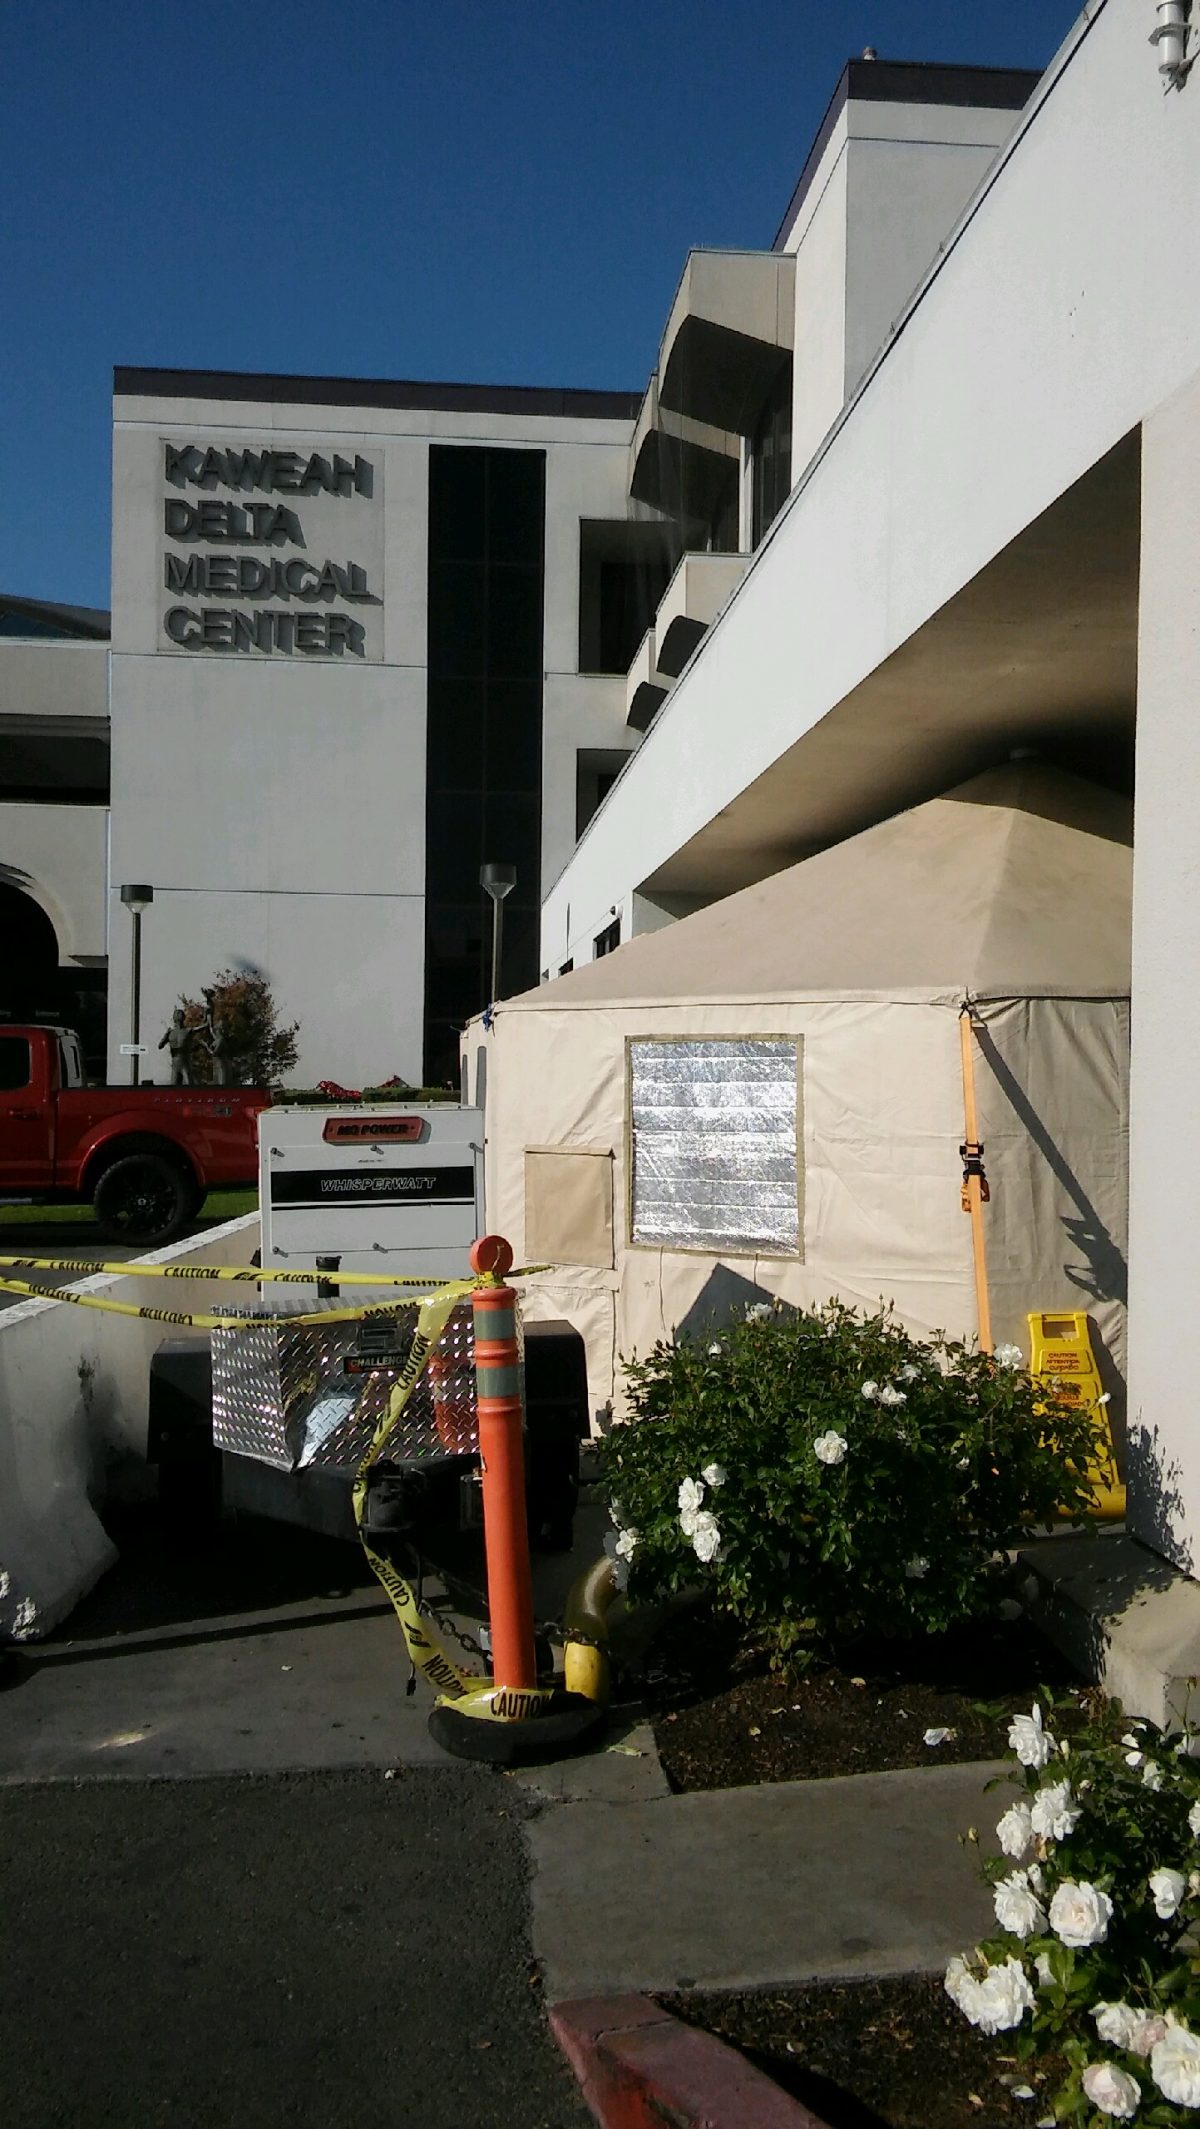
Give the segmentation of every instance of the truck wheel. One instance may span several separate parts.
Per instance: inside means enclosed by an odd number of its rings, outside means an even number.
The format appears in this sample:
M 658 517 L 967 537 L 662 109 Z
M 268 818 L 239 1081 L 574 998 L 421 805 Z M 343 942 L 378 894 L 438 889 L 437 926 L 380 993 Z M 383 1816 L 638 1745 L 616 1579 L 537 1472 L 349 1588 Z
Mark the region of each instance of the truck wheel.
M 93 1194 L 93 1207 L 102 1238 L 118 1242 L 138 1242 L 153 1246 L 175 1240 L 189 1220 L 194 1192 L 188 1176 L 172 1162 L 160 1154 L 142 1151 L 117 1160 L 101 1174 Z

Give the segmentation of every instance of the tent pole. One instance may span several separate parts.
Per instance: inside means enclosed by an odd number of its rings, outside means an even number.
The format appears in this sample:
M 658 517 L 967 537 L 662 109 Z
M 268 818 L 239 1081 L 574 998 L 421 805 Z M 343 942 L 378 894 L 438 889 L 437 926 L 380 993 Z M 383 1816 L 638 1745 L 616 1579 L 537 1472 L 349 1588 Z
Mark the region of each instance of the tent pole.
M 982 1205 L 989 1200 L 990 1194 L 982 1162 L 984 1148 L 979 1139 L 975 1091 L 973 1049 L 973 1018 L 970 1002 L 966 999 L 960 1012 L 960 1034 L 963 1086 L 965 1139 L 960 1151 L 963 1158 L 962 1209 L 970 1214 L 980 1349 L 989 1354 L 993 1349 Z

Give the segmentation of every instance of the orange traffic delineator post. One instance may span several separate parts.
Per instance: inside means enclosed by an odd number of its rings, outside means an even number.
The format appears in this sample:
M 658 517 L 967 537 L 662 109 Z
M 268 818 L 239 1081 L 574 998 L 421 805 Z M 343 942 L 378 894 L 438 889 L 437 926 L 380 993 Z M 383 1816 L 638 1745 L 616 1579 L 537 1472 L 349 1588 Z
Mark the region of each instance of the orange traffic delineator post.
M 476 1275 L 500 1282 L 477 1287 L 472 1296 L 479 1443 L 493 1672 L 496 1685 L 520 1691 L 537 1685 L 531 1570 L 524 1472 L 524 1407 L 516 1320 L 517 1294 L 502 1281 L 514 1262 L 511 1246 L 500 1236 L 484 1236 L 473 1245 L 469 1258 Z
M 503 1764 L 552 1758 L 579 1745 L 605 1722 L 604 1698 L 538 1680 L 524 1460 L 524 1391 L 517 1328 L 517 1294 L 504 1280 L 514 1264 L 511 1246 L 500 1236 L 483 1236 L 471 1248 L 470 1261 L 478 1283 L 472 1294 L 477 1419 L 493 1679 L 440 1698 L 428 1718 L 431 1735 L 446 1749 L 461 1756 Z M 435 1407 L 444 1407 L 438 1430 L 451 1419 L 445 1384 L 435 1377 Z

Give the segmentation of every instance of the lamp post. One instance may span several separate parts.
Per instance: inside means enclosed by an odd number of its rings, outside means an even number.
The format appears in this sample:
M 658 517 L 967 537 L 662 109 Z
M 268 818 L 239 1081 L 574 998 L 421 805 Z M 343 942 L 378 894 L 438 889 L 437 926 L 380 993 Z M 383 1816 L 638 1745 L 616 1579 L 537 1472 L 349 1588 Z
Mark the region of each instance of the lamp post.
M 483 864 L 480 873 L 480 884 L 490 897 L 493 905 L 492 951 L 490 1001 L 494 1002 L 500 994 L 502 934 L 502 903 L 516 884 L 516 867 L 510 864 L 492 862 Z
M 141 918 L 144 911 L 154 900 L 153 886 L 146 884 L 125 884 L 120 889 L 121 900 L 130 911 L 133 923 L 132 953 L 130 1039 L 132 1052 L 131 1061 L 132 1065 L 131 1084 L 136 1087 L 140 1082 L 140 1055 Z

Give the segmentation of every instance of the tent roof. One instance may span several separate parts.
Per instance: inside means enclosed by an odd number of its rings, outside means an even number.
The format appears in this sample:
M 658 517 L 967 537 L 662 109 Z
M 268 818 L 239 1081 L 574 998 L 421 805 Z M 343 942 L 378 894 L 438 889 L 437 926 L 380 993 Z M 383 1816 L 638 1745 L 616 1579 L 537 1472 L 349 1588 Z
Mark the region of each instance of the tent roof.
M 1132 802 L 1068 773 L 1029 760 L 999 767 L 656 932 L 636 936 L 613 953 L 510 1001 L 501 1010 L 633 1004 L 966 990 L 981 996 L 1122 996 L 1130 990 Z

